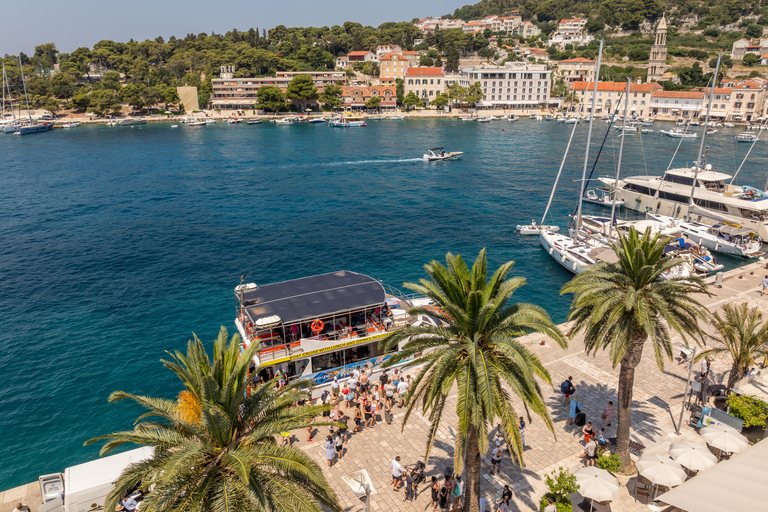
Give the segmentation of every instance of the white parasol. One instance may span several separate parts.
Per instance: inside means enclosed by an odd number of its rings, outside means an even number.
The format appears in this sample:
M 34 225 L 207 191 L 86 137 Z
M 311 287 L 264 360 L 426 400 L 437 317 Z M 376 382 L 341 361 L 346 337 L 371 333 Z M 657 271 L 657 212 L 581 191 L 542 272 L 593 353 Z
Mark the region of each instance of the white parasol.
M 749 446 L 747 438 L 731 427 L 723 425 L 713 425 L 705 427 L 701 430 L 701 434 L 704 441 L 711 446 L 724 452 L 735 453 L 739 453 L 747 449 Z
M 655 454 L 648 454 L 641 457 L 636 464 L 639 474 L 643 476 L 653 483 L 659 485 L 670 487 L 682 484 L 685 480 L 687 475 L 679 463 L 666 456 Z
M 670 457 L 677 462 L 690 470 L 697 471 L 701 471 L 706 470 L 716 465 L 717 459 L 709 450 L 706 446 L 699 444 L 686 441 L 681 441 L 671 445 L 669 451 Z
M 576 481 L 579 486 L 579 492 L 583 497 L 600 502 L 613 500 L 617 497 L 620 491 L 620 485 L 616 477 L 607 471 L 596 467 L 586 467 L 578 469 L 574 474 Z

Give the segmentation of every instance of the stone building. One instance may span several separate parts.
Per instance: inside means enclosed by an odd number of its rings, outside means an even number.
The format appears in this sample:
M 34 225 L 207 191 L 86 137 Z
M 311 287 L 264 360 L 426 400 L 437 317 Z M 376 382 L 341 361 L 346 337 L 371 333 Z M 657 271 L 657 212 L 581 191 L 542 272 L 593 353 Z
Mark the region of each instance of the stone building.
M 656 29 L 655 42 L 650 51 L 649 65 L 648 70 L 647 81 L 661 81 L 666 68 L 667 44 L 666 46 L 667 32 L 667 24 L 664 14 Z

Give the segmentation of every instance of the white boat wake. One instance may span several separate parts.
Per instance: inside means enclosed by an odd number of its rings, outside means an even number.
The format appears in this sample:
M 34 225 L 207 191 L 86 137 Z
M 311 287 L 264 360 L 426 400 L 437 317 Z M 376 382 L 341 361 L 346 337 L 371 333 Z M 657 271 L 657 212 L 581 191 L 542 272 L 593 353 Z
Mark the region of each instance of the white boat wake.
M 406 159 L 391 159 L 369 160 L 344 161 L 342 162 L 331 162 L 312 164 L 309 166 L 329 166 L 331 167 L 338 166 L 365 165 L 366 164 L 395 163 L 420 162 L 425 161 L 421 158 L 408 158 Z

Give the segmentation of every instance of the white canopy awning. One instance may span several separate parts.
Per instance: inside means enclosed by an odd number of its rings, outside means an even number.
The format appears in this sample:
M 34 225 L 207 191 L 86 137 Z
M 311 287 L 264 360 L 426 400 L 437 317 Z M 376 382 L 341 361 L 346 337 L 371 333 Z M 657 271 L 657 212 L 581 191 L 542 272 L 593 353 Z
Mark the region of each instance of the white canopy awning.
M 733 456 L 730 460 L 722 461 L 712 468 L 699 474 L 676 488 L 660 496 L 657 500 L 689 512 L 730 512 L 735 511 L 768 512 L 768 500 L 765 495 L 766 482 L 768 482 L 768 441 L 763 440 L 740 454 Z

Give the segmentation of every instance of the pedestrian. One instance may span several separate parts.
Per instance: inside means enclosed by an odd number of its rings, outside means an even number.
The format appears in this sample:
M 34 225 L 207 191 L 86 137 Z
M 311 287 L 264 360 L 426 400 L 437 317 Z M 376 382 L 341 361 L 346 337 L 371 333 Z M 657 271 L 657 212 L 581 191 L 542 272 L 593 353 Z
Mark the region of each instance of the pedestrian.
M 612 419 L 614 418 L 615 412 L 613 406 L 613 402 L 609 401 L 607 405 L 602 414 L 602 418 L 605 422 L 602 428 L 603 432 L 607 426 L 611 426 Z
M 586 466 L 594 466 L 597 455 L 597 448 L 598 446 L 594 434 L 589 440 L 585 447 L 584 455 L 586 458 Z
M 397 388 L 400 382 L 401 378 L 398 367 L 393 370 L 393 374 L 391 380 L 391 381 L 394 387 Z
M 357 379 L 354 375 L 348 379 L 347 384 L 352 395 L 354 399 L 358 398 L 359 388 Z
M 369 391 L 370 386 L 368 374 L 364 371 L 360 375 L 359 379 L 360 387 L 362 393 L 368 393 Z
M 371 405 L 369 402 L 365 402 L 363 407 L 364 411 L 365 427 L 368 428 L 372 427 L 372 418 Z
M 430 490 L 431 488 L 431 498 L 432 502 L 431 505 L 433 511 L 436 510 L 438 505 L 440 488 L 438 480 L 436 476 L 432 476 L 431 479 Z
M 584 426 L 582 429 L 582 433 L 584 434 L 584 440 L 585 446 L 589 443 L 590 439 L 594 436 L 595 436 L 595 431 L 593 426 L 592 425 L 591 421 L 588 421 Z
M 336 456 L 336 452 L 335 447 L 332 436 L 328 435 L 325 444 L 324 442 L 325 453 L 329 469 L 331 467 L 334 460 Z
M 557 512 L 557 509 L 555 504 L 554 503 L 553 498 L 549 497 L 547 497 L 547 506 L 545 507 L 543 512 Z
M 399 491 L 399 486 L 401 482 L 403 474 L 405 470 L 400 463 L 401 457 L 397 455 L 391 464 L 392 473 L 393 481 L 392 479 L 393 491 Z
M 134 498 L 129 495 L 125 495 L 120 501 L 119 504 L 123 507 L 123 511 L 128 512 L 135 512 L 138 507 L 138 503 Z
M 280 390 L 285 386 L 286 382 L 286 376 L 284 371 L 282 368 L 278 368 L 278 369 L 275 373 L 275 378 L 277 379 L 278 383 L 278 390 Z
M 19 502 L 18 504 L 17 502 L 16 508 L 11 512 L 31 512 L 31 511 L 30 507 Z
M 349 409 L 354 398 L 354 395 L 350 389 L 348 383 L 344 383 L 343 387 L 341 391 L 341 396 L 345 403 L 345 409 Z
M 413 473 L 406 470 L 405 475 L 405 484 L 406 490 L 404 500 L 404 502 L 411 501 L 415 498 L 415 493 Z
M 389 378 L 386 370 L 385 369 L 379 377 L 380 385 L 382 388 L 383 390 L 383 386 L 389 381 Z
M 581 411 L 580 405 L 577 397 L 574 395 L 571 400 L 570 406 L 569 421 L 568 425 L 572 425 L 577 416 Z
M 501 458 L 503 451 L 501 447 L 501 442 L 497 440 L 496 445 L 492 453 L 492 458 L 491 460 L 492 464 L 492 468 L 491 473 L 493 476 L 496 472 L 500 472 L 501 462 Z
M 448 512 L 449 504 L 450 503 L 449 498 L 450 494 L 447 488 L 443 485 L 440 489 L 439 494 L 438 501 L 440 512 Z
M 561 383 L 560 390 L 564 395 L 563 406 L 567 405 L 569 397 L 576 391 L 572 383 L 573 376 L 569 376 L 568 379 Z
M 702 381 L 708 378 L 710 372 L 712 359 L 711 357 L 707 357 L 701 360 L 700 374 Z
M 370 409 L 371 421 L 369 426 L 372 428 L 372 427 L 376 425 L 376 417 L 378 408 L 378 404 L 377 400 L 372 400 L 369 405 Z
M 341 433 L 338 431 L 334 437 L 334 446 L 339 462 L 343 456 L 343 438 Z
M 400 402 L 398 407 L 402 408 L 405 402 L 405 398 L 408 392 L 409 386 L 408 382 L 405 380 L 401 380 L 397 387 L 398 394 Z
M 502 502 L 508 506 L 510 500 L 512 496 L 512 494 L 511 490 L 507 484 L 506 483 L 503 487 L 503 492 L 501 498 Z
M 337 377 L 334 377 L 333 381 L 331 384 L 331 391 L 334 397 L 338 397 L 339 395 L 340 386 Z
M 349 418 L 345 415 L 341 415 L 337 421 L 343 424 L 338 428 L 339 434 L 343 436 L 345 444 L 348 441 L 349 436 L 348 431 L 348 424 Z
M 764 294 L 768 288 L 768 275 L 765 275 L 765 276 L 761 283 L 762 290 L 761 291 L 761 296 L 764 295 Z
M 388 382 L 384 386 L 385 397 L 386 397 L 387 410 L 391 410 L 394 397 L 395 387 L 393 383 Z
M 363 414 L 361 409 L 363 404 L 359 404 L 355 409 L 354 413 L 354 417 L 355 427 L 353 430 L 354 432 L 358 432 L 362 430 L 362 426 Z
M 292 444 L 291 433 L 288 431 L 284 432 L 280 432 L 282 438 L 281 441 L 281 445 L 286 445 L 291 446 Z
M 523 417 L 521 415 L 519 418 L 519 424 L 518 426 L 521 438 L 521 443 L 523 448 L 525 448 L 525 430 L 526 424 Z
M 461 510 L 461 504 L 463 496 L 464 487 L 464 483 L 461 479 L 461 475 L 457 475 L 455 481 L 453 494 L 454 500 L 454 508 Z

